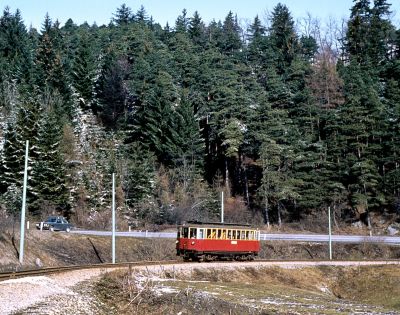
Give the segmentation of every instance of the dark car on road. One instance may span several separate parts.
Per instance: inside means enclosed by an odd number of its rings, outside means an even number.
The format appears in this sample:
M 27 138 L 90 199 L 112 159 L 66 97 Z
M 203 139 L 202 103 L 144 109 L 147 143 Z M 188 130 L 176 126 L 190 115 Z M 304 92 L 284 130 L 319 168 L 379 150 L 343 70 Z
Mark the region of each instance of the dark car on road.
M 37 229 L 44 229 L 52 231 L 63 231 L 70 232 L 73 227 L 73 225 L 68 222 L 64 217 L 60 216 L 50 216 L 46 219 L 47 220 L 36 224 Z

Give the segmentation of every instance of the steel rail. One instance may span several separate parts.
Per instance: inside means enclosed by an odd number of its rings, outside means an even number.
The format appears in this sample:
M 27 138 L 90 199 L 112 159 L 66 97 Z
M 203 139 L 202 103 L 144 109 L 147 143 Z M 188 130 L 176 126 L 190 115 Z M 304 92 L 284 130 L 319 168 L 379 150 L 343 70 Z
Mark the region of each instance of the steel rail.
M 55 267 L 51 267 L 36 269 L 19 270 L 7 272 L 0 272 L 0 281 L 7 279 L 23 277 L 28 276 L 34 276 L 52 274 L 78 270 L 93 269 L 113 269 L 125 267 L 127 268 L 132 267 L 142 266 L 159 265 L 165 265 L 177 263 L 180 261 L 172 260 L 170 261 L 147 261 L 129 262 L 113 263 L 108 263 L 85 265 L 76 265 Z

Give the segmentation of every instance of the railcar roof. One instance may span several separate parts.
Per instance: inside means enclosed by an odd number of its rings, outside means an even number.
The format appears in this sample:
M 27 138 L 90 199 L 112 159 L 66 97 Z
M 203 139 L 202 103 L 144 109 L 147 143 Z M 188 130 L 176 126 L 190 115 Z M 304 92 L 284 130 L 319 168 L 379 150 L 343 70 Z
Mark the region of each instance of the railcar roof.
M 205 227 L 216 228 L 229 228 L 248 229 L 257 229 L 253 227 L 252 227 L 248 224 L 229 223 L 209 222 L 189 221 L 178 226 L 187 227 L 200 227 L 207 228 Z

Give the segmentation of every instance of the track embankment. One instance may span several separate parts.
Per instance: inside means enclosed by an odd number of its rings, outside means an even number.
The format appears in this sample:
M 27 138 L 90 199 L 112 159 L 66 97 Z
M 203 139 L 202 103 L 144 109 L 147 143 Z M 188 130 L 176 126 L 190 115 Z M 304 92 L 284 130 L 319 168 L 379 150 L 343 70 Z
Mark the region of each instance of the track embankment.
M 315 260 L 293 261 L 256 260 L 252 262 L 213 262 L 205 263 L 173 261 L 151 261 L 115 264 L 104 264 L 42 269 L 0 274 L 0 298 L 2 302 L 0 306 L 0 314 L 9 314 L 20 310 L 29 309 L 38 313 L 39 309 L 31 309 L 39 306 L 40 312 L 48 314 L 57 314 L 51 311 L 54 305 L 45 301 L 54 301 L 54 297 L 64 300 L 69 313 L 78 310 L 73 307 L 77 307 L 86 314 L 99 314 L 106 310 L 105 306 L 99 306 L 90 292 L 87 288 L 100 277 L 112 271 L 119 270 L 143 270 L 156 273 L 168 271 L 172 274 L 204 269 L 220 269 L 229 271 L 239 268 L 266 268 L 270 267 L 291 268 L 300 268 L 318 266 L 366 266 L 389 265 L 399 265 L 400 261 L 396 260 L 368 261 L 319 261 Z M 76 299 L 79 303 L 69 303 L 71 298 Z M 86 283 L 86 289 L 82 291 L 82 283 Z

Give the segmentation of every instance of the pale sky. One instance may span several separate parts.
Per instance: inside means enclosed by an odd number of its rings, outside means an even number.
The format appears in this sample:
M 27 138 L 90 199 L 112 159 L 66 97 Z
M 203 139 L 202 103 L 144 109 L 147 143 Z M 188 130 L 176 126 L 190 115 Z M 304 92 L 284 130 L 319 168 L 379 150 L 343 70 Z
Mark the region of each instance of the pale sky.
M 324 20 L 332 17 L 337 19 L 348 18 L 353 1 L 349 0 L 249 0 L 154 0 L 141 0 L 137 1 L 131 0 L 12 0 L 0 0 L 1 13 L 7 5 L 13 14 L 17 8 L 21 11 L 24 22 L 27 27 L 31 25 L 39 30 L 41 29 L 45 14 L 48 13 L 53 22 L 58 19 L 62 26 L 69 17 L 78 25 L 86 21 L 91 25 L 95 22 L 99 25 L 108 24 L 116 11 L 124 2 L 134 13 L 143 5 L 150 16 L 163 27 L 167 22 L 173 27 L 176 19 L 183 9 L 187 9 L 187 16 L 192 17 L 196 9 L 206 24 L 214 19 L 223 21 L 230 10 L 242 20 L 252 21 L 257 14 L 263 22 L 266 18 L 267 12 L 271 12 L 275 5 L 280 2 L 287 6 L 295 20 L 304 17 L 309 13 L 313 16 Z M 388 1 L 393 3 L 391 9 L 394 13 L 393 21 L 398 27 L 400 19 L 400 0 Z

